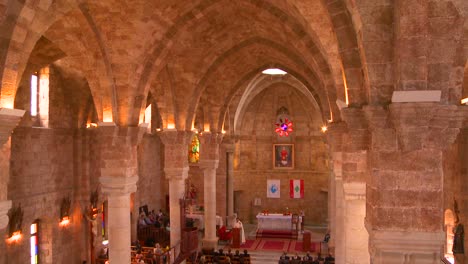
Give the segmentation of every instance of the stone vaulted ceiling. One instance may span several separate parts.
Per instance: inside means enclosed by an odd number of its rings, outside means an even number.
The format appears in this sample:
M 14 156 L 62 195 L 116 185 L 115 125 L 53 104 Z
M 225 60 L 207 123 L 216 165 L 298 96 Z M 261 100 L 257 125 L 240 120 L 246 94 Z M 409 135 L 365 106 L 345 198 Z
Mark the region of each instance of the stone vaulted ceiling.
M 229 1 L 142 1 L 111 1 L 51 2 L 46 12 L 30 3 L 20 12 L 20 19 L 29 19 L 29 28 L 22 44 L 32 52 L 35 43 L 42 36 L 64 52 L 76 69 L 80 69 L 88 81 L 100 120 L 113 121 L 122 125 L 137 125 L 149 92 L 153 94 L 165 126 L 173 122 L 178 129 L 190 129 L 201 101 L 206 112 L 217 113 L 209 119 L 213 130 L 220 129 L 224 114 L 234 95 L 243 92 L 248 83 L 261 70 L 272 65 L 284 68 L 304 84 L 317 101 L 325 118 L 330 119 L 330 111 L 336 111 L 335 101 L 345 96 L 336 91 L 342 89 L 341 68 L 338 58 L 338 49 L 327 8 L 321 1 L 269 1 L 251 0 Z M 17 57 L 18 77 L 25 70 L 28 54 Z

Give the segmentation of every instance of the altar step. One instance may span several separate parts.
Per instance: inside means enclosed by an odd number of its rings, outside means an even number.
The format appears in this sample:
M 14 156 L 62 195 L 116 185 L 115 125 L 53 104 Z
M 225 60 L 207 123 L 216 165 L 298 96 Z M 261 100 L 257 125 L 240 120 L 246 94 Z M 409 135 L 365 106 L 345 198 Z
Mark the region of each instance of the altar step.
M 256 233 L 256 238 L 274 238 L 293 239 L 297 239 L 298 237 L 298 232 L 294 230 L 276 230 L 262 229 L 258 229 Z
M 276 252 L 258 251 L 249 251 L 251 262 L 253 264 L 278 264 L 279 259 L 282 254 L 282 252 Z

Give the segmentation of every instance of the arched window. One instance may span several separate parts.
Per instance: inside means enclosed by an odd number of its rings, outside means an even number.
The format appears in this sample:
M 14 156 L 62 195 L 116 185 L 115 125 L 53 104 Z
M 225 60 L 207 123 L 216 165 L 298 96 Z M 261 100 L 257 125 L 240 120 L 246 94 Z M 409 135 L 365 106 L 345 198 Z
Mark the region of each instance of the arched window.
M 192 139 L 192 141 L 189 147 L 188 154 L 189 163 L 198 163 L 199 161 L 199 152 L 200 144 L 199 139 L 197 134 L 195 134 Z
M 104 202 L 103 202 L 101 207 L 102 215 L 102 220 L 101 224 L 102 230 L 101 228 L 102 242 L 103 245 L 107 245 L 108 243 L 107 225 L 108 213 L 108 209 L 107 211 L 108 205 L 107 201 L 106 201 Z
M 31 75 L 30 90 L 30 108 L 31 116 L 38 118 L 38 125 L 44 127 L 48 127 L 49 121 L 49 77 L 50 73 L 49 71 L 49 67 L 44 67 L 37 73 Z
M 39 221 L 37 220 L 31 224 L 30 229 L 30 248 L 31 264 L 38 264 L 39 262 L 39 239 L 38 235 L 39 225 Z
M 444 214 L 444 218 L 446 235 L 446 242 L 444 250 L 445 256 L 445 257 L 450 263 L 454 263 L 454 256 L 452 251 L 453 245 L 454 236 L 453 232 L 454 224 L 454 216 L 452 210 L 448 209 L 446 209 Z

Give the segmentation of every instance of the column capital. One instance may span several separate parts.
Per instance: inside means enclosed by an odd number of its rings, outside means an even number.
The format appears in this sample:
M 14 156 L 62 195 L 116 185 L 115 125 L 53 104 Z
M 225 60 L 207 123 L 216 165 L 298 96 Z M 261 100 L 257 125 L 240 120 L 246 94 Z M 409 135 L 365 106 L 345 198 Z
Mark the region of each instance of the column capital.
M 346 123 L 341 121 L 339 122 L 333 122 L 328 125 L 327 132 L 326 131 L 327 141 L 329 142 L 331 149 L 332 152 L 341 151 L 343 150 L 343 143 L 344 145 L 343 138 L 344 134 L 347 133 L 348 129 Z
M 198 164 L 201 169 L 217 169 L 219 164 L 219 160 L 200 160 Z
M 173 129 L 170 129 L 166 130 L 160 131 L 156 133 L 160 138 L 163 144 L 166 146 L 184 145 L 187 149 L 191 141 L 194 133 L 193 131 L 180 131 Z
M 140 143 L 144 133 L 146 132 L 146 128 L 137 126 L 125 127 L 117 126 L 113 123 L 105 122 L 107 123 L 102 122 L 98 124 L 97 131 L 99 141 L 103 147 L 112 147 L 118 145 L 124 145 L 135 146 Z
M 208 160 L 206 161 L 215 160 L 219 160 L 219 145 L 222 141 L 224 135 L 220 133 L 216 133 L 204 132 L 199 135 L 200 143 L 200 161 L 198 162 L 203 162 L 203 160 Z
M 369 105 L 363 107 L 363 111 L 365 115 L 369 129 L 372 130 L 380 128 L 385 128 L 389 127 L 389 111 L 382 106 L 369 106 Z
M 437 103 L 394 103 L 390 105 L 390 120 L 394 127 L 399 138 L 399 148 L 405 151 L 419 150 L 425 148 L 444 150 L 453 143 L 456 139 L 464 122 L 466 122 L 468 110 L 464 106 L 448 105 L 444 105 Z M 434 140 L 436 138 L 439 140 Z
M 7 142 L 12 132 L 16 127 L 21 120 L 25 112 L 24 110 L 14 109 L 4 108 L 0 108 L 0 146 L 1 146 Z
M 351 129 L 367 129 L 367 122 L 366 118 L 365 113 L 362 108 L 350 107 L 346 107 L 348 108 L 343 108 L 341 111 L 341 116 L 343 121 L 346 122 L 348 128 Z
M 118 196 L 127 195 L 131 193 L 136 192 L 136 184 L 138 180 L 138 176 L 128 177 L 119 177 L 101 176 L 99 179 L 101 186 L 102 192 L 111 196 Z
M 222 144 L 226 151 L 226 152 L 231 153 L 233 153 L 235 150 L 235 145 L 237 138 L 237 136 L 228 135 L 227 137 L 225 134 L 222 140 Z
M 345 200 L 366 200 L 366 183 L 364 182 L 345 182 L 343 183 L 343 187 L 345 198 Z
M 193 136 L 193 132 L 191 131 L 166 130 L 164 131 L 157 132 L 157 134 L 161 140 L 164 146 L 164 168 L 174 170 L 188 168 L 188 149 L 191 142 Z
M 222 141 L 224 136 L 225 135 L 221 133 L 203 132 L 199 134 L 200 143 L 203 144 L 215 144 L 219 145 Z
M 165 178 L 170 181 L 171 180 L 185 180 L 188 176 L 189 167 L 184 167 L 180 168 L 164 168 Z
M 5 201 L 0 201 L 0 229 L 6 228 L 8 224 L 9 221 L 8 216 L 8 212 L 12 206 L 12 202 L 11 200 L 7 200 Z

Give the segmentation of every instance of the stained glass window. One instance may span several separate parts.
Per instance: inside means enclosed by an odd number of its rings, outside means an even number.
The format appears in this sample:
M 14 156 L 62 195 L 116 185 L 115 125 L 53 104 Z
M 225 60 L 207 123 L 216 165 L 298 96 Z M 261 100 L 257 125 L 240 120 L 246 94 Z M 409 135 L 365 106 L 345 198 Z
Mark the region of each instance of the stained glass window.
M 199 151 L 200 143 L 197 134 L 195 134 L 192 139 L 192 141 L 189 147 L 188 154 L 188 158 L 190 163 L 198 163 L 199 161 Z
M 30 241 L 30 248 L 31 264 L 37 264 L 38 262 L 38 223 L 37 221 L 30 225 L 30 236 L 31 234 Z
M 278 111 L 277 113 L 277 117 L 275 125 L 275 132 L 280 136 L 289 136 L 289 134 L 293 132 L 293 123 L 289 115 L 288 111 L 285 107 L 281 107 Z

